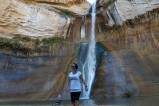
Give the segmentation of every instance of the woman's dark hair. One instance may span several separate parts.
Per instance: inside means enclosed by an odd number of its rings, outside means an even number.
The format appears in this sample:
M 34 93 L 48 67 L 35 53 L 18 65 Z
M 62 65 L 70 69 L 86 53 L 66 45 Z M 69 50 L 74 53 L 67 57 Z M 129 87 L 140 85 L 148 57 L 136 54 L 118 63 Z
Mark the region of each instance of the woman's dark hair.
M 78 65 L 75 63 L 73 63 L 76 69 L 78 69 Z

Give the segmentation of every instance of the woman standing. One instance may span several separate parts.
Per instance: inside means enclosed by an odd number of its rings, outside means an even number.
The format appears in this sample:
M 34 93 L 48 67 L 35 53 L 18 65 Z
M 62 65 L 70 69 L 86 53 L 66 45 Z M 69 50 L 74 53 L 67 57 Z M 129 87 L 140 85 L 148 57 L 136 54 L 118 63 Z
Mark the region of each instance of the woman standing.
M 85 82 L 82 77 L 81 72 L 76 69 L 78 69 L 78 65 L 75 63 L 74 63 L 70 66 L 72 67 L 72 71 L 70 72 L 68 76 L 69 78 L 67 79 L 69 79 L 68 83 L 69 81 L 69 85 L 71 100 L 71 102 L 73 106 L 79 106 L 79 99 L 81 92 L 82 89 L 81 82 L 85 85 L 86 92 L 88 90 L 87 87 L 86 83 Z

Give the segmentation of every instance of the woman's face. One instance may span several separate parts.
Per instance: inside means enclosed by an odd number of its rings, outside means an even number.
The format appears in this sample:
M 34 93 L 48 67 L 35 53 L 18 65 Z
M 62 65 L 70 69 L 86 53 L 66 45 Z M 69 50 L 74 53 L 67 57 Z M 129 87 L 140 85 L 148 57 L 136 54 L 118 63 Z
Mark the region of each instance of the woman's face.
M 72 66 L 72 70 L 75 70 L 76 69 L 75 66 Z
M 76 70 L 75 65 L 70 66 L 72 67 L 72 70 Z

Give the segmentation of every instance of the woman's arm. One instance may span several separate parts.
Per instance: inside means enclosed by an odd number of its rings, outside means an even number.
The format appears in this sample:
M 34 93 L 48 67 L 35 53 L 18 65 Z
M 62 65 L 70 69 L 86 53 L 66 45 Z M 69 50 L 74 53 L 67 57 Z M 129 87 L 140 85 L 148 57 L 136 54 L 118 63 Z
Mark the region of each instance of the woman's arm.
M 69 77 L 66 85 L 66 90 L 69 91 L 70 87 L 70 79 Z
M 80 75 L 80 79 L 85 86 L 86 86 L 86 83 L 82 76 L 83 75 Z
M 86 83 L 82 76 L 83 75 L 80 75 L 80 79 L 85 86 L 85 90 L 88 91 L 88 88 Z

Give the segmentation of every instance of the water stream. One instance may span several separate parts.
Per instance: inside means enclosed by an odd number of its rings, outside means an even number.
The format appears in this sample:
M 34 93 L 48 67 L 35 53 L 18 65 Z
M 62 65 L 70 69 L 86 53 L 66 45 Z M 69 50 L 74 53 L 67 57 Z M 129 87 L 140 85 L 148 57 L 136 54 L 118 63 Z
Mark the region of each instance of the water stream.
M 85 18 L 87 17 L 83 16 L 82 19 L 81 34 L 81 39 L 85 38 L 86 31 L 85 24 Z
M 84 91 L 83 93 L 83 97 L 84 99 L 88 99 L 89 98 L 92 86 L 92 82 L 93 84 L 96 68 L 96 54 L 95 49 L 96 43 L 95 34 L 95 30 L 96 14 L 96 3 L 95 1 L 92 5 L 92 10 L 91 17 L 92 15 L 91 22 L 91 36 L 90 41 L 88 45 L 88 50 L 86 59 L 82 67 L 83 69 L 82 68 L 83 74 L 84 80 L 85 80 L 88 86 L 88 91 Z

